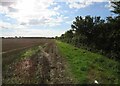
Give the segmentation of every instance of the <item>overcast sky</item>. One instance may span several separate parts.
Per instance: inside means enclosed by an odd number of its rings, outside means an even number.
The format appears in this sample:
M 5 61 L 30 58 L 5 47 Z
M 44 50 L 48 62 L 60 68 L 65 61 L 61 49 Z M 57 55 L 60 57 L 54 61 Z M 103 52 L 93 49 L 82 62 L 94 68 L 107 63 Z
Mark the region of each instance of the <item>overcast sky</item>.
M 37 36 L 42 37 L 40 36 L 49 37 L 59 36 L 63 33 L 71 28 L 72 27 L 70 27 L 73 21 L 76 16 L 83 16 L 83 17 L 87 15 L 96 16 L 100 16 L 103 18 L 113 15 L 114 14 L 110 12 L 110 4 L 109 0 L 0 0 L 0 37 L 3 36 L 28 36 L 35 37 Z

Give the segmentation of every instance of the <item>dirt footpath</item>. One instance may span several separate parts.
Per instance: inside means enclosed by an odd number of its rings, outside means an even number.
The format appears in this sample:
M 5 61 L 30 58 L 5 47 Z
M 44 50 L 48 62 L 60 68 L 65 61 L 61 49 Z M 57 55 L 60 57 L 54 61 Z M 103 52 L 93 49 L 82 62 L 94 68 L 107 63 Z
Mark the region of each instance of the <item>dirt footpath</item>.
M 58 49 L 54 40 L 50 40 L 46 42 L 43 47 L 39 46 L 40 50 L 40 51 L 36 53 L 36 54 L 29 58 L 21 60 L 22 61 L 16 62 L 17 63 L 11 65 L 8 70 L 10 73 L 11 71 L 11 76 L 7 71 L 6 74 L 7 74 L 6 77 L 9 75 L 10 80 L 12 80 L 14 84 L 16 83 L 21 84 L 19 83 L 26 84 L 60 84 L 65 83 L 67 84 L 74 83 L 74 82 L 70 75 L 67 71 L 67 67 L 66 62 L 60 55 Z M 3 83 L 4 82 L 5 83 L 12 83 L 7 81 L 6 81 L 4 77 Z
M 46 44 L 46 47 L 45 47 L 43 52 L 44 56 L 44 60 L 45 58 L 48 63 L 46 64 L 47 63 L 42 63 L 44 64 L 43 69 L 45 70 L 49 69 L 47 73 L 50 78 L 48 82 L 49 83 L 73 83 L 73 81 L 70 77 L 66 71 L 67 68 L 65 60 L 59 55 L 59 51 L 58 50 L 57 45 L 56 45 L 54 40 L 51 40 L 50 42 Z M 49 65 L 49 66 L 46 65 L 50 64 Z M 45 68 L 47 69 L 44 69 Z

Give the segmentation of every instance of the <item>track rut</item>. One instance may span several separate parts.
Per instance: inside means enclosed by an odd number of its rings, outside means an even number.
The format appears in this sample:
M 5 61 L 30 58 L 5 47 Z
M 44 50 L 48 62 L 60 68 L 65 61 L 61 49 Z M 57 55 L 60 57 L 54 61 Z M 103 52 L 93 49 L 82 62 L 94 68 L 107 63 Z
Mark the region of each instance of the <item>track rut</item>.
M 70 84 L 74 82 L 70 75 L 66 72 L 67 69 L 66 62 L 61 56 L 59 53 L 57 46 L 54 40 L 50 40 L 50 41 L 44 44 L 44 47 L 39 47 L 40 49 L 40 51 L 36 53 L 36 54 L 29 58 L 25 59 L 22 60 L 13 64 L 12 63 L 8 70 L 9 71 L 13 72 L 11 73 L 13 74 L 9 75 L 9 78 L 13 80 L 13 82 L 17 83 L 20 84 L 18 83 L 27 84 L 61 84 L 65 83 Z

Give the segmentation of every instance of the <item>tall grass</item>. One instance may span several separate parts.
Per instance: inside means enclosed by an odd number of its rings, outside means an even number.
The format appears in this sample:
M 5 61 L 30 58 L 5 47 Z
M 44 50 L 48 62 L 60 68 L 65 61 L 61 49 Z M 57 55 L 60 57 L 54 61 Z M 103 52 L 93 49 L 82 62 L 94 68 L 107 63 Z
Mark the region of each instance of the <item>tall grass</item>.
M 69 65 L 68 64 L 70 71 L 74 76 L 77 81 L 77 83 L 83 84 L 85 83 L 90 84 L 94 83 L 94 82 L 96 79 L 99 83 L 104 84 L 115 84 L 119 83 L 119 78 L 118 80 L 119 74 L 118 74 L 120 71 L 118 69 L 119 65 L 120 64 L 116 61 L 109 59 L 106 57 L 102 55 L 95 53 L 93 53 L 83 49 L 77 48 L 73 46 L 66 43 L 60 42 L 61 41 L 56 41 L 57 44 L 61 54 L 62 54 L 64 58 L 65 56 L 65 58 Z

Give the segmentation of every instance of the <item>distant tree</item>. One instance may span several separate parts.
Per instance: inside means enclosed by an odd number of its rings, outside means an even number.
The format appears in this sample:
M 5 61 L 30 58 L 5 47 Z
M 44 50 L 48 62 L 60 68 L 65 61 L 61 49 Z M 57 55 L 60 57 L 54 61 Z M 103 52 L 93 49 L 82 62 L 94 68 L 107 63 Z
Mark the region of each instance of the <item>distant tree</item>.
M 17 38 L 17 36 L 14 37 Z

